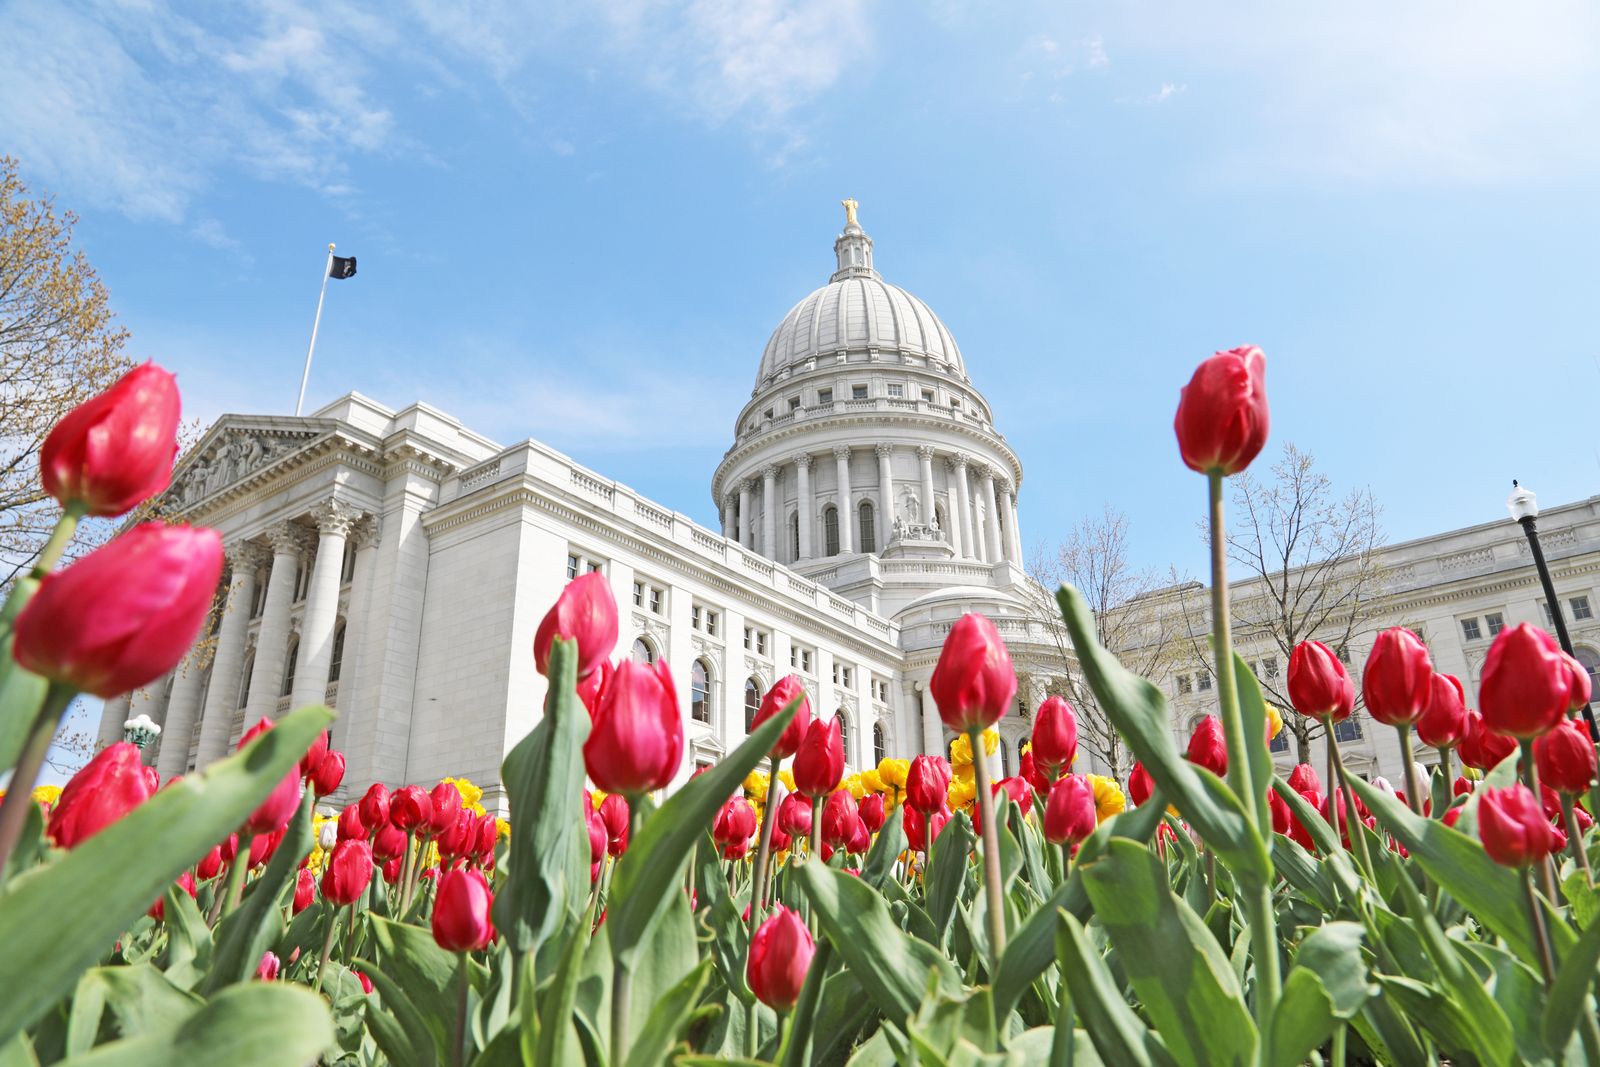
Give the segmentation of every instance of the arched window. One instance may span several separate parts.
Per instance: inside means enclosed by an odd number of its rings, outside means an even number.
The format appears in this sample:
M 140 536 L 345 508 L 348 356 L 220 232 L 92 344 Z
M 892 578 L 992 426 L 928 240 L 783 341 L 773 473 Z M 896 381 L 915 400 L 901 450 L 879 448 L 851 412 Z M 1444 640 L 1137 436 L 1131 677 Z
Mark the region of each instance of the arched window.
M 1574 656 L 1583 666 L 1589 674 L 1592 693 L 1600 694 L 1600 653 L 1586 646 L 1574 646 Z
M 341 621 L 337 626 L 334 634 L 331 660 L 329 670 L 329 683 L 340 681 L 346 633 L 346 624 Z
M 747 680 L 744 689 L 745 726 L 747 734 L 754 729 L 754 720 L 761 704 L 763 693 L 758 679 L 752 677 Z
M 880 764 L 888 758 L 887 737 L 887 732 L 883 722 L 878 722 L 873 725 L 873 746 L 875 762 Z
M 289 642 L 284 673 L 281 687 L 280 696 L 287 696 L 291 694 L 293 688 L 298 651 L 300 642 L 297 636 Z
M 1007 744 L 1003 737 L 998 740 L 998 746 L 997 750 L 1000 767 L 1000 774 L 1003 776 L 1009 773 L 1008 768 L 1008 751 Z
M 934 509 L 934 514 L 935 520 L 940 531 L 945 540 L 949 540 L 948 529 L 948 523 L 944 506 L 936 502 Z
M 863 499 L 858 506 L 858 524 L 859 530 L 858 543 L 860 551 L 867 553 L 876 552 L 875 512 L 871 502 Z
M 245 708 L 252 679 L 255 659 L 255 650 L 251 649 L 247 655 L 242 672 L 242 681 L 236 702 L 236 708 Z
M 823 523 L 825 555 L 834 557 L 840 553 L 839 513 L 836 507 L 829 505 L 823 511 Z
M 789 521 L 789 535 L 791 560 L 800 560 L 799 519 L 798 513 L 791 513 Z
M 851 762 L 850 731 L 850 723 L 844 709 L 841 707 L 835 710 L 835 718 L 839 724 L 841 740 L 841 746 L 847 763 Z
M 691 667 L 691 715 L 695 722 L 711 723 L 711 701 L 709 672 L 704 660 L 696 659 Z
M 630 656 L 632 662 L 642 665 L 649 665 L 655 663 L 657 656 L 654 646 L 645 637 L 638 637 L 632 645 Z

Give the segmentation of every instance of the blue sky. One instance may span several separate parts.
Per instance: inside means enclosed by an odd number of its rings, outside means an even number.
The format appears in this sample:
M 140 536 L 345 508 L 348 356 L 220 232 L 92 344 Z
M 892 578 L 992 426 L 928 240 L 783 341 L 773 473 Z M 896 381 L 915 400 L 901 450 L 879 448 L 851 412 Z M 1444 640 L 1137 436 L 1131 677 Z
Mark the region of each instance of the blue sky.
M 343 5 L 286 0 L 252 7 L 10 0 L 0 8 L 0 149 L 19 157 L 25 176 L 81 215 L 77 237 L 105 278 L 136 353 L 177 369 L 191 415 L 292 410 L 326 242 L 361 260 L 357 279 L 331 284 L 309 402 L 356 389 L 394 406 L 423 398 L 504 443 L 533 436 L 711 526 L 717 521 L 707 488 L 772 326 L 830 272 L 841 197 L 857 197 L 884 276 L 923 297 L 946 320 L 1027 471 L 1021 494 L 1025 542 L 1049 541 L 1108 501 L 1128 513 L 1138 562 L 1199 574 L 1202 481 L 1180 466 L 1169 428 L 1179 386 L 1211 350 L 1251 341 L 1265 347 L 1276 438 L 1312 451 L 1339 486 L 1371 485 L 1392 540 L 1500 518 L 1512 476 L 1553 504 L 1597 491 L 1596 178 L 1600 158 L 1600 10 L 1587 3 L 1346 3 L 1330 11 L 1279 3 L 870 3 L 863 0 L 608 0 L 553 15 L 494 0 Z

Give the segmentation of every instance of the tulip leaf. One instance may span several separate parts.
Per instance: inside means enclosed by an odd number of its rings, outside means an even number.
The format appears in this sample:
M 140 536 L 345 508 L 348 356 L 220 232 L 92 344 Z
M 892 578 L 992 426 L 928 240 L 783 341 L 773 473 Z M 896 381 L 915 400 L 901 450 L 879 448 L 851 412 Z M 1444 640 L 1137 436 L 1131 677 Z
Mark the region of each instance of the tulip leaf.
M 1574 949 L 1562 958 L 1557 978 L 1543 1012 L 1543 1031 L 1546 1044 L 1553 1050 L 1564 1049 L 1569 1042 L 1582 1011 L 1592 1010 L 1587 1004 L 1600 960 L 1600 924 L 1592 924 L 1580 937 Z
M 101 1019 L 108 1010 L 111 1017 L 110 1031 L 117 1037 L 163 1036 L 173 1032 L 203 1003 L 199 998 L 177 989 L 155 966 L 144 964 L 92 968 L 83 975 L 72 998 L 65 1050 L 68 1057 L 89 1051 L 105 1027 Z
M 861 876 L 864 881 L 875 889 L 881 889 L 885 882 L 893 876 L 894 866 L 907 843 L 903 829 L 903 808 L 899 805 L 888 816 L 880 829 L 876 839 L 863 864 Z
M 692 778 L 667 799 L 629 843 L 628 849 L 617 861 L 605 920 L 614 959 L 630 968 L 651 927 L 668 906 L 677 887 L 683 885 L 683 867 L 704 829 L 710 826 L 719 808 L 768 754 L 798 710 L 801 697 L 749 734 L 743 743 L 707 771 Z
M 239 826 L 270 793 L 334 718 L 331 709 L 310 706 L 293 712 L 237 753 L 162 790 L 114 824 L 84 841 L 58 861 L 11 878 L 0 894 L 0 990 L 0 1046 L 69 993 L 83 970 L 94 964 L 184 869 L 199 861 L 209 849 Z
M 15 581 L 0 610 L 0 775 L 14 768 L 33 724 L 44 703 L 49 687 L 48 680 L 25 669 L 14 659 L 14 621 L 41 585 L 41 580 L 29 572 Z
M 455 1003 L 458 979 L 458 957 L 437 945 L 429 930 L 372 915 L 370 924 L 379 953 L 378 963 L 401 987 L 418 1010 L 422 1022 L 435 1039 L 441 1060 L 447 1060 L 455 1022 Z
M 309 853 L 312 845 L 313 797 L 306 791 L 296 815 L 292 817 L 284 837 L 264 871 L 240 904 L 218 924 L 213 955 L 201 992 L 208 997 L 225 985 L 252 978 L 262 956 L 279 937 L 283 924 L 279 901 L 285 887 L 294 881 L 300 860 Z M 241 835 L 238 851 L 241 861 L 248 856 L 249 842 Z
M 652 1006 L 643 1027 L 634 1039 L 625 1062 L 627 1067 L 649 1067 L 666 1061 L 667 1054 L 676 1041 L 707 982 L 711 968 L 710 960 L 703 960 L 690 973 L 669 989 Z
M 1255 886 L 1267 884 L 1271 870 L 1267 845 L 1257 827 L 1247 818 L 1240 800 L 1213 774 L 1188 762 L 1178 751 L 1171 730 L 1171 717 L 1160 688 L 1128 671 L 1096 640 L 1093 616 L 1080 594 L 1069 585 L 1062 585 L 1056 596 L 1084 675 L 1103 710 L 1165 796 L 1174 803 L 1216 854 L 1238 877 Z
M 568 1062 L 567 1044 L 571 1037 L 572 1022 L 577 986 L 585 949 L 589 942 L 588 924 L 586 923 L 569 934 L 554 978 L 537 1002 L 538 1009 L 535 1017 L 537 1032 L 533 1037 L 534 1052 L 529 1062 L 551 1064 Z M 535 999 L 525 986 L 522 994 L 525 999 L 524 1010 L 529 1010 Z
M 1266 795 L 1274 776 L 1274 766 L 1268 749 L 1266 704 L 1257 678 L 1244 659 L 1235 651 L 1233 655 L 1233 666 L 1240 714 L 1248 758 L 1247 763 L 1257 817 L 1258 831 L 1270 849 L 1272 838 L 1271 817 Z
M 1365 931 L 1359 923 L 1344 921 L 1330 921 L 1317 928 L 1300 943 L 1295 955 L 1295 967 L 1308 970 L 1317 976 L 1329 999 L 1330 1009 L 1336 1017 L 1347 1020 L 1353 1017 L 1376 991 L 1371 981 L 1362 948 Z
M 393 1064 L 407 1063 L 422 1067 L 433 1067 L 442 1052 L 441 1039 L 424 1024 L 421 1012 L 403 988 L 381 968 L 369 961 L 355 960 L 351 963 L 368 976 L 382 1000 L 382 1008 L 369 1003 L 366 1012 L 369 1029 L 379 1047 Z
M 926 909 L 939 939 L 938 948 L 947 943 L 958 903 L 969 872 L 969 862 L 976 839 L 967 816 L 964 812 L 956 812 L 948 821 L 929 847 L 926 878 Z
M 1341 1022 L 1334 1017 L 1331 999 L 1321 979 L 1312 970 L 1296 966 L 1287 975 L 1270 1023 L 1273 1033 L 1271 1067 L 1295 1067 L 1306 1062 L 1311 1052 L 1320 1047 Z
M 501 768 L 512 820 L 506 878 L 493 903 L 494 925 L 518 953 L 536 952 L 553 933 L 575 921 L 576 913 L 584 906 L 589 888 L 586 825 L 582 810 L 585 767 L 581 750 L 590 730 L 588 711 L 576 693 L 577 643 L 560 638 L 553 640 L 547 665 L 548 689 L 542 719 L 508 754 Z M 574 861 L 576 837 L 582 837 L 584 863 L 580 870 Z
M 1071 993 L 1073 1007 L 1091 1038 L 1103 1062 L 1131 1067 L 1175 1067 L 1177 1062 L 1157 1034 L 1146 1026 L 1125 1000 L 1115 978 L 1092 944 L 1078 919 L 1065 911 L 1057 911 L 1058 926 L 1057 945 L 1061 971 Z

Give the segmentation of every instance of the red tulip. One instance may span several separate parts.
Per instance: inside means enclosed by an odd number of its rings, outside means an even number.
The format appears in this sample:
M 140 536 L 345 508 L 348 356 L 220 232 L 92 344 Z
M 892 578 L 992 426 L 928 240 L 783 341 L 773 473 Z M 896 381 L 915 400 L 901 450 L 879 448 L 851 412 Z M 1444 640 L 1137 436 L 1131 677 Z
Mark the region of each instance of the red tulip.
M 912 760 L 909 768 L 906 789 L 906 803 L 926 815 L 940 809 L 946 805 L 951 776 L 951 768 L 947 760 L 941 756 L 918 755 Z
M 1452 792 L 1453 796 L 1457 796 L 1470 795 L 1474 789 L 1473 782 L 1464 776 L 1458 776 L 1455 780 L 1452 787 Z
M 537 628 L 534 643 L 535 664 L 539 674 L 546 674 L 551 646 L 556 637 L 577 642 L 578 661 L 577 672 L 579 677 L 589 676 L 609 657 L 617 642 L 619 630 L 618 609 L 607 578 L 602 572 L 592 571 L 570 581 Z
M 887 818 L 884 799 L 883 795 L 874 793 L 864 797 L 858 804 L 858 813 L 870 833 L 875 834 L 881 829 Z
M 1491 770 L 1514 752 L 1518 745 L 1512 738 L 1492 731 L 1481 714 L 1470 709 L 1467 713 L 1467 728 L 1457 748 L 1464 765 L 1486 772 Z
M 1540 782 L 1558 792 L 1574 795 L 1585 793 L 1596 776 L 1596 750 L 1586 730 L 1576 720 L 1566 719 L 1534 742 L 1535 761 Z
M 1042 796 L 1048 795 L 1051 785 L 1051 781 L 1038 766 L 1030 749 L 1022 752 L 1019 758 L 1019 776 L 1026 780 L 1033 789 Z
M 1017 684 L 1009 653 L 993 622 L 981 615 L 969 612 L 956 622 L 944 642 L 940 656 L 928 684 L 944 724 L 957 733 L 992 726 L 1004 716 L 1012 704 Z
M 268 796 L 247 819 L 241 830 L 246 836 L 270 834 L 284 827 L 299 807 L 304 785 L 297 767 L 287 772 Z M 243 749 L 257 737 L 271 729 L 273 725 L 272 720 L 262 719 L 242 736 L 238 749 Z
M 1572 713 L 1578 712 L 1589 703 L 1591 695 L 1591 682 L 1587 669 L 1575 658 L 1563 652 L 1562 656 L 1567 669 L 1568 683 L 1568 710 Z
M 1216 716 L 1207 715 L 1195 728 L 1187 748 L 1186 757 L 1190 762 L 1207 769 L 1219 777 L 1226 777 L 1228 765 L 1228 755 L 1220 721 Z
M 383 862 L 381 869 L 383 880 L 392 887 L 398 883 L 402 862 L 401 857 L 397 856 Z
M 217 876 L 221 869 L 223 861 L 222 854 L 222 846 L 214 846 L 201 861 L 195 870 L 199 881 L 207 881 Z
M 404 855 L 408 847 L 408 837 L 404 831 L 392 823 L 387 823 L 376 831 L 372 838 L 372 852 L 379 862 L 386 862 Z
M 849 840 L 845 847 L 847 853 L 859 855 L 867 852 L 871 844 L 871 833 L 866 824 L 858 812 L 853 824 Z
M 758 828 L 754 809 L 743 796 L 739 795 L 729 799 L 718 812 L 712 828 L 713 838 L 723 850 L 725 858 L 736 858 L 735 853 L 741 856 Z
M 374 853 L 366 841 L 347 839 L 338 843 L 330 855 L 322 875 L 321 888 L 323 897 L 336 906 L 348 905 L 359 899 L 370 883 L 373 873 Z
M 638 795 L 668 786 L 681 765 L 684 740 L 683 724 L 670 671 L 664 659 L 652 665 L 623 663 L 607 686 L 589 736 L 582 748 L 590 779 L 610 794 Z
M 346 757 L 341 751 L 329 751 L 319 762 L 311 777 L 311 782 L 314 794 L 318 798 L 329 795 L 337 790 L 342 783 L 346 768 Z
M 1468 726 L 1463 685 L 1455 676 L 1435 672 L 1430 683 L 1430 698 L 1426 709 L 1416 725 L 1418 738 L 1426 745 L 1439 749 L 1450 749 L 1461 742 Z
M 1307 763 L 1297 763 L 1291 770 L 1287 780 L 1289 786 L 1294 792 L 1302 794 L 1309 790 L 1321 791 L 1322 785 L 1319 777 L 1314 767 Z
M 50 815 L 46 830 L 47 835 L 57 847 L 70 849 L 121 818 L 152 795 L 143 770 L 140 750 L 130 743 L 120 742 L 106 747 L 68 781 Z
M 1019 777 L 1012 776 L 1001 779 L 991 784 L 991 793 L 997 797 L 1002 789 L 1010 796 L 1011 800 L 1017 804 L 1025 817 L 1031 811 L 1032 797 L 1032 792 L 1027 782 Z
M 305 755 L 301 758 L 299 766 L 301 775 L 308 780 L 313 776 L 322 759 L 326 756 L 329 750 L 330 730 L 323 730 L 313 742 Z
M 1060 696 L 1049 696 L 1036 711 L 1031 738 L 1031 752 L 1035 764 L 1043 773 L 1047 780 L 1053 780 L 1065 772 L 1077 755 L 1078 732 L 1075 714 L 1070 704 Z
M 589 674 L 579 678 L 576 687 L 578 695 L 592 718 L 598 708 L 605 686 L 616 671 L 615 665 L 608 660 L 603 660 L 597 668 Z
M 1502 789 L 1485 789 L 1479 799 L 1478 818 L 1480 838 L 1491 859 L 1504 866 L 1522 867 L 1538 861 L 1555 851 L 1557 844 L 1555 832 L 1540 805 L 1525 786 L 1518 784 Z
M 1552 728 L 1564 718 L 1570 706 L 1572 682 L 1565 658 L 1553 639 L 1547 633 L 1525 623 L 1501 631 L 1495 638 L 1487 654 L 1481 674 L 1479 708 L 1487 726 L 1494 732 L 1520 738 L 1534 738 Z
M 1354 702 L 1354 686 L 1343 663 L 1325 644 L 1313 640 L 1299 643 L 1290 654 L 1287 685 L 1291 702 L 1296 711 L 1308 717 L 1342 723 L 1352 713 Z
M 620 794 L 610 794 L 603 799 L 598 811 L 608 837 L 608 851 L 614 858 L 623 855 L 628 847 L 630 828 L 630 809 L 628 799 Z
M 1292 814 L 1286 801 L 1273 789 L 1268 789 L 1267 798 L 1274 832 L 1283 835 L 1289 835 L 1293 821 Z
M 176 436 L 180 412 L 180 397 L 173 374 L 149 362 L 131 369 L 110 388 L 73 409 L 58 422 L 43 443 L 40 454 L 41 480 L 45 491 L 64 505 L 76 501 L 87 507 L 87 514 L 103 517 L 120 515 L 168 488 L 178 447 Z
M 316 883 L 315 877 L 309 869 L 302 867 L 297 872 L 296 886 L 292 901 L 292 914 L 296 916 L 312 903 L 315 897 Z
M 359 803 L 360 819 L 369 830 L 374 830 L 390 821 L 390 795 L 388 789 L 381 783 L 373 783 L 366 792 Z
M 809 798 L 824 796 L 836 789 L 843 777 L 845 761 L 840 720 L 837 714 L 828 720 L 818 719 L 811 721 L 800 746 L 794 756 L 793 775 L 797 792 Z
M 197 890 L 194 876 L 188 871 L 183 871 L 176 880 L 175 884 L 192 898 L 195 898 Z M 150 907 L 147 914 L 152 918 L 158 921 L 164 921 L 165 915 L 165 894 Z
M 821 834 L 824 841 L 836 848 L 847 845 L 854 833 L 856 822 L 859 818 L 857 803 L 847 790 L 840 789 L 829 795 L 823 805 Z
M 478 951 L 488 946 L 494 934 L 490 916 L 492 897 L 483 874 L 473 870 L 450 870 L 440 879 L 432 916 L 432 933 L 437 944 L 448 951 L 463 952 Z
M 814 940 L 804 921 L 791 909 L 782 906 L 758 927 L 750 943 L 746 977 L 751 990 L 760 1001 L 781 1014 L 794 1008 L 799 997 L 815 952 Z
M 435 835 L 440 834 L 453 825 L 462 807 L 461 793 L 453 783 L 440 781 L 429 793 L 428 833 Z
M 390 799 L 390 821 L 401 830 L 410 833 L 418 828 L 427 826 L 432 814 L 431 802 L 428 794 L 417 785 L 407 785 L 393 792 Z
M 1293 817 L 1289 836 L 1309 852 L 1315 849 L 1315 842 L 1307 829 L 1298 817 Z M 1317 789 L 1308 789 L 1299 794 L 1311 806 L 1326 817 L 1327 810 L 1325 796 Z M 1346 830 L 1345 824 L 1341 821 L 1341 830 Z
M 1246 468 L 1264 447 L 1269 431 L 1269 413 L 1264 384 L 1264 355 L 1258 346 L 1246 346 L 1218 352 L 1200 364 L 1188 385 L 1181 392 L 1174 427 L 1183 461 L 1190 469 L 1202 473 L 1218 472 L 1226 477 Z
M 1427 649 L 1416 635 L 1403 627 L 1392 627 L 1379 634 L 1367 659 L 1362 678 L 1362 693 L 1369 712 L 1376 721 L 1391 726 L 1408 726 L 1416 723 L 1429 704 L 1432 694 L 1433 667 Z
M 441 855 L 452 859 L 466 854 L 476 844 L 476 817 L 471 811 L 463 809 L 458 812 L 453 824 L 435 837 L 435 843 Z M 590 807 L 589 812 L 604 834 L 604 826 Z M 602 841 L 602 852 L 605 845 Z
M 1136 761 L 1131 769 L 1128 780 L 1128 795 L 1133 799 L 1135 806 L 1141 806 L 1146 802 L 1154 790 L 1154 782 L 1148 771 L 1143 767 L 1142 762 Z
M 792 793 L 785 796 L 780 804 L 777 817 L 777 825 L 786 833 L 796 838 L 808 838 L 812 828 L 812 809 L 811 802 L 799 793 Z
M 772 758 L 780 760 L 793 756 L 799 749 L 808 731 L 811 718 L 809 701 L 798 675 L 790 674 L 778 680 L 764 695 L 752 723 L 752 729 L 759 727 L 783 710 L 796 699 L 800 700 L 799 709 L 787 727 L 781 733 L 770 754 Z
M 1080 775 L 1065 775 L 1052 789 L 1044 811 L 1043 828 L 1046 839 L 1055 844 L 1075 847 L 1093 833 L 1097 825 L 1096 809 L 1092 786 Z
M 495 847 L 498 836 L 498 828 L 494 816 L 488 812 L 478 818 L 476 828 L 477 837 L 474 852 L 481 866 L 492 867 Z
M 374 989 L 373 983 L 369 977 L 359 970 L 352 971 L 357 978 L 363 990 L 364 994 L 369 995 L 373 993 Z
M 222 860 L 224 864 L 231 864 L 234 860 L 236 856 L 238 843 L 238 835 L 235 833 L 231 835 L 219 846 Z
M 598 865 L 606 855 L 608 840 L 606 827 L 598 812 L 594 808 L 589 794 L 586 790 L 583 795 L 584 814 L 591 850 L 591 865 Z M 443 835 L 440 839 L 441 845 L 441 854 L 443 854 L 442 843 L 444 839 Z
M 366 840 L 370 832 L 361 815 L 359 804 L 349 804 L 341 813 L 337 820 L 338 836 L 339 840 Z
M 274 855 L 286 832 L 286 825 L 272 832 L 258 834 L 251 838 L 247 866 L 252 869 L 264 866 Z
M 920 811 L 908 805 L 904 809 L 902 825 L 908 843 L 907 848 L 913 852 L 924 852 L 926 848 L 926 818 Z
M 770 848 L 773 853 L 782 852 L 790 847 L 792 840 L 790 836 L 775 825 L 771 831 Z
M 281 962 L 278 956 L 269 950 L 263 953 L 254 976 L 257 980 L 272 981 L 278 978 L 281 966 Z
M 223 564 L 221 541 L 215 530 L 149 522 L 137 526 L 45 579 L 15 622 L 13 656 L 27 670 L 82 691 L 109 698 L 147 685 L 176 666 L 193 644 L 212 606 Z
M 143 769 L 147 782 L 149 790 L 152 795 L 159 790 L 161 784 L 159 774 L 155 768 L 147 765 Z

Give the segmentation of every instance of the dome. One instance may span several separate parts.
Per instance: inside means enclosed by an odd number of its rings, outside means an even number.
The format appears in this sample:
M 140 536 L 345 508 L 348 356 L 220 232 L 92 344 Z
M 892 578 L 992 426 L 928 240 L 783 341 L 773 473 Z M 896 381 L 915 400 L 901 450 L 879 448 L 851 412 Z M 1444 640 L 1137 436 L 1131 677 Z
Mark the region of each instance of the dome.
M 898 353 L 909 362 L 919 363 L 963 381 L 967 378 L 959 348 L 947 327 L 923 301 L 900 287 L 885 282 L 872 266 L 872 241 L 855 220 L 852 201 L 845 230 L 834 243 L 839 267 L 828 283 L 798 302 L 785 316 L 771 336 L 763 353 L 755 389 L 760 390 L 787 370 L 824 356 L 832 357 L 840 353 L 876 351 L 880 358 Z

